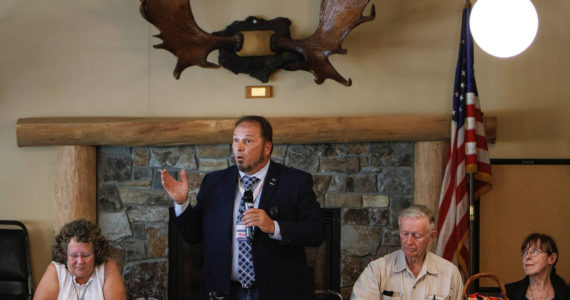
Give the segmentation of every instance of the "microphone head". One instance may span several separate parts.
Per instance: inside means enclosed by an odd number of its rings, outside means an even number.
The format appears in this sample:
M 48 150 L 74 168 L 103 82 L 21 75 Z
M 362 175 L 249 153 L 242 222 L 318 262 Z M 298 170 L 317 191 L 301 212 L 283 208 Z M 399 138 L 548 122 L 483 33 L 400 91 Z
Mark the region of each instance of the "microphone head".
M 243 201 L 246 202 L 253 202 L 253 194 L 251 190 L 248 190 L 244 192 L 243 197 Z

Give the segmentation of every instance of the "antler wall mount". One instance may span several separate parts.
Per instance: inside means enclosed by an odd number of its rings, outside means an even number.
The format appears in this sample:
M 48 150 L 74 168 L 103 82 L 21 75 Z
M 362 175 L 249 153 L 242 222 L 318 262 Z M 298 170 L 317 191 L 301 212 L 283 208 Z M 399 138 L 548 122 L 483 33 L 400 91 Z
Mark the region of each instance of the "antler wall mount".
M 341 76 L 327 58 L 333 54 L 346 54 L 347 50 L 341 47 L 344 39 L 357 25 L 375 19 L 375 8 L 372 4 L 369 16 L 363 16 L 364 9 L 368 6 L 370 0 L 322 0 L 318 27 L 312 35 L 307 38 L 298 40 L 291 39 L 289 30 L 290 20 L 285 18 L 278 18 L 268 21 L 260 18 L 250 17 L 243 21 L 235 21 L 224 30 L 210 34 L 201 29 L 195 21 L 191 8 L 190 0 L 141 0 L 140 12 L 145 19 L 156 27 L 160 32 L 157 36 L 163 42 L 153 47 L 167 50 L 178 58 L 173 74 L 179 80 L 182 70 L 195 65 L 205 68 L 217 68 L 221 65 L 235 73 L 247 73 L 263 82 L 267 82 L 271 74 L 279 69 L 308 71 L 314 75 L 316 84 L 321 84 L 327 79 L 332 79 L 346 86 L 350 86 L 352 81 Z M 273 53 L 268 54 L 241 56 L 239 52 L 244 46 L 244 35 L 246 33 L 265 32 L 264 36 L 269 36 L 269 47 Z M 218 65 L 207 60 L 208 53 L 219 49 Z

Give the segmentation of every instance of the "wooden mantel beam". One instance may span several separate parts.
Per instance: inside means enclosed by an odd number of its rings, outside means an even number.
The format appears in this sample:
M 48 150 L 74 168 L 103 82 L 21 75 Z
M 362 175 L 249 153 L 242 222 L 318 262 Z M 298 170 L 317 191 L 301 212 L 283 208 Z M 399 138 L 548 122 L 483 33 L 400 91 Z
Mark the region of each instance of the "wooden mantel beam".
M 16 126 L 18 146 L 76 145 L 91 146 L 111 145 L 116 146 L 138 146 L 230 143 L 235 119 L 150 118 L 116 117 L 55 117 L 53 118 L 25 118 L 19 119 Z M 372 117 L 292 117 L 268 118 L 274 129 L 274 142 L 294 144 L 315 143 L 370 142 L 381 141 L 424 141 L 447 140 L 450 136 L 450 119 L 446 116 L 376 116 Z M 497 118 L 492 116 L 486 116 L 485 123 L 488 141 L 492 142 L 496 139 Z

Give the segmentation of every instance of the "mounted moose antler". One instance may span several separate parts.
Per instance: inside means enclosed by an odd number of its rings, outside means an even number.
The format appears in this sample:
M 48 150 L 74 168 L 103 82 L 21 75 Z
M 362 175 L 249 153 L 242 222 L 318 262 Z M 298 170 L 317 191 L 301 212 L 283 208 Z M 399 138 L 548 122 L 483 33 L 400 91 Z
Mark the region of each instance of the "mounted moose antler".
M 361 15 L 368 4 L 370 0 L 323 0 L 321 4 L 321 9 L 319 23 L 318 27 L 311 37 L 303 40 L 289 40 L 277 37 L 275 38 L 276 49 L 287 49 L 298 53 L 304 56 L 305 61 L 298 64 L 290 65 L 294 69 L 299 69 L 312 72 L 315 77 L 316 84 L 321 84 L 325 79 L 330 78 L 347 86 L 352 84 L 351 79 L 347 80 L 340 75 L 328 60 L 328 56 L 335 53 L 346 54 L 346 50 L 341 47 L 343 41 L 350 31 L 361 23 L 373 20 L 375 17 L 375 8 L 372 4 L 370 16 L 365 17 Z
M 209 34 L 202 30 L 196 23 L 193 16 L 189 0 L 141 0 L 140 12 L 145 19 L 157 27 L 161 33 L 154 36 L 162 39 L 164 42 L 153 47 L 167 50 L 174 54 L 178 59 L 174 72 L 175 79 L 179 79 L 181 72 L 188 67 L 196 65 L 206 68 L 218 68 L 220 66 L 207 61 L 208 54 L 214 50 L 219 49 L 227 49 L 240 50 L 242 41 L 239 35 L 223 37 Z
M 319 84 L 330 78 L 349 87 L 352 83 L 351 79 L 347 80 L 339 74 L 329 61 L 328 56 L 338 53 L 346 55 L 346 51 L 341 45 L 344 39 L 352 29 L 364 22 L 373 20 L 375 16 L 375 8 L 372 4 L 370 16 L 361 15 L 371 0 L 322 0 L 318 29 L 308 38 L 301 40 L 292 40 L 286 35 L 273 35 L 271 45 L 274 51 L 282 53 L 287 51 L 301 55 L 305 60 L 285 66 L 289 69 L 310 71 L 315 77 L 315 82 Z M 222 36 L 206 33 L 195 22 L 190 5 L 190 0 L 141 0 L 140 11 L 144 18 L 158 28 L 161 33 L 155 36 L 162 39 L 163 43 L 153 47 L 168 50 L 178 58 L 174 73 L 177 80 L 184 69 L 193 65 L 210 68 L 219 66 L 207 61 L 207 57 L 210 52 L 217 49 L 221 49 L 229 51 L 237 51 L 242 47 L 243 37 L 240 33 L 232 36 Z

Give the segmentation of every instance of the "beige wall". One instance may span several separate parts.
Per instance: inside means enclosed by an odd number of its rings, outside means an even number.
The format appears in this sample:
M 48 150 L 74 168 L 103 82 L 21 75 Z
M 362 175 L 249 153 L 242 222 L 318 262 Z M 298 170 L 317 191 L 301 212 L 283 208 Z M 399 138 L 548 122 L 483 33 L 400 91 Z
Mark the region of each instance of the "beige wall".
M 499 274 L 501 279 L 505 282 L 513 282 L 522 278 L 523 270 L 519 253 L 521 244 L 531 232 L 547 233 L 555 239 L 560 253 L 558 262 L 556 266 L 557 273 L 568 281 L 570 277 L 570 239 L 568 239 L 568 229 L 570 225 L 570 204 L 568 195 L 570 194 L 570 165 L 495 165 L 493 172 L 495 185 L 492 193 L 488 193 L 482 197 L 480 209 L 481 217 L 480 257 L 481 261 L 480 270 Z M 486 286 L 497 286 L 492 281 L 487 280 Z
M 150 48 L 160 40 L 151 37 L 157 31 L 138 14 L 139 1 L 91 0 L 2 0 L 0 4 L 0 145 L 0 219 L 20 219 L 30 228 L 34 282 L 38 281 L 48 263 L 55 203 L 53 182 L 55 151 L 49 147 L 17 148 L 14 127 L 18 118 L 53 116 L 155 116 L 232 117 L 251 113 L 269 116 L 345 116 L 407 114 L 449 114 L 463 2 L 434 0 L 373 0 L 377 11 L 376 21 L 360 25 L 343 43 L 349 55 L 333 55 L 330 59 L 342 75 L 353 78 L 353 86 L 348 88 L 329 80 L 320 86 L 315 84 L 310 73 L 280 71 L 272 76 L 275 97 L 267 100 L 244 100 L 244 86 L 260 83 L 246 75 L 236 75 L 224 69 L 213 70 L 194 67 L 184 71 L 179 81 L 172 79 L 175 57 L 166 51 Z M 485 114 L 499 116 L 498 142 L 489 149 L 493 158 L 570 158 L 568 73 L 569 67 L 568 0 L 534 1 L 541 21 L 537 39 L 528 51 L 518 57 L 506 60 L 495 59 L 476 49 L 475 64 L 480 96 Z M 207 31 L 221 30 L 232 21 L 255 15 L 271 18 L 281 16 L 291 18 L 293 37 L 303 37 L 312 32 L 317 24 L 319 1 L 295 0 L 286 1 L 248 0 L 192 0 L 197 22 Z M 210 60 L 217 60 L 214 52 Z

